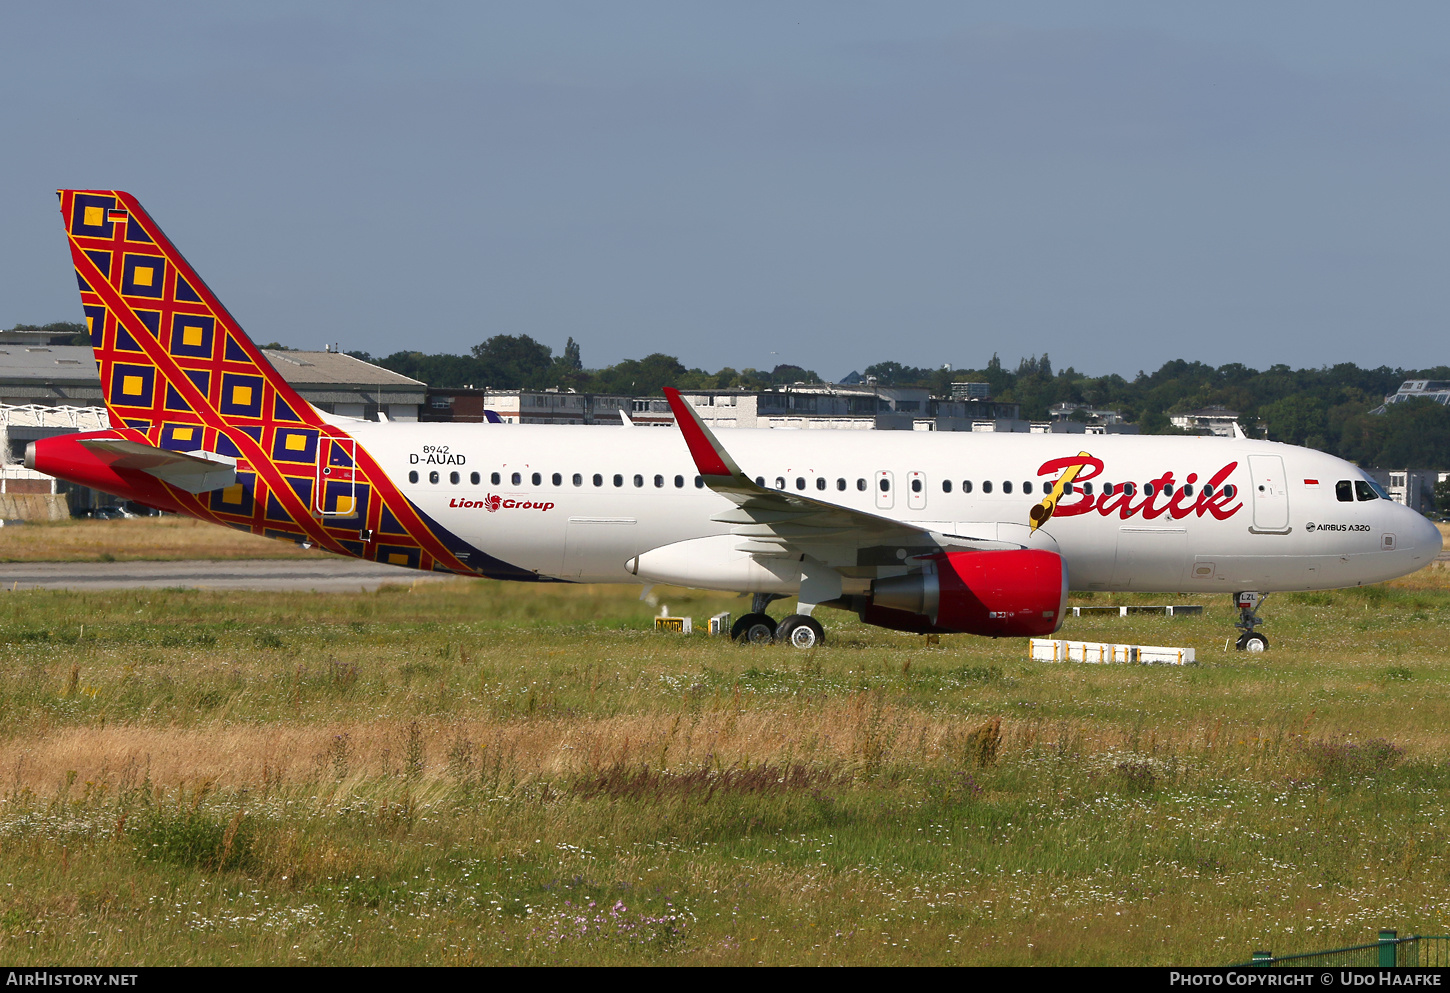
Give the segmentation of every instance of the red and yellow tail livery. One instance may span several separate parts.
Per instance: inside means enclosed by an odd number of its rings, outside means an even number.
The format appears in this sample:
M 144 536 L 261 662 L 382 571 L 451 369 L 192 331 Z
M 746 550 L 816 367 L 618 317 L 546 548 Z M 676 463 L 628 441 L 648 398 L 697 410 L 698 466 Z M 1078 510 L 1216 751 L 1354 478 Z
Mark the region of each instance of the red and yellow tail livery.
M 315 544 L 330 551 L 415 568 L 483 575 L 487 559 L 419 512 L 347 430 L 328 422 L 282 378 L 133 196 L 121 191 L 61 190 L 60 202 L 112 430 L 38 441 L 29 458 L 37 469 L 168 510 L 260 534 Z

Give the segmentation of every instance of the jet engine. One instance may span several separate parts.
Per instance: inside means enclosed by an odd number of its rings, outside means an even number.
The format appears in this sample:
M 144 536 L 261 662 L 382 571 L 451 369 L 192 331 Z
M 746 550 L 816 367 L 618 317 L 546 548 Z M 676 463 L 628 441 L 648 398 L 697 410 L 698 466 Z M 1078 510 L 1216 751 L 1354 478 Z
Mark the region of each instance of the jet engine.
M 863 622 L 894 629 L 924 633 L 966 633 L 997 637 L 1029 637 L 1049 635 L 1060 627 L 1066 607 L 1068 579 L 1065 561 L 1057 553 L 1034 549 L 947 552 L 925 559 L 921 572 L 875 580 L 857 608 Z

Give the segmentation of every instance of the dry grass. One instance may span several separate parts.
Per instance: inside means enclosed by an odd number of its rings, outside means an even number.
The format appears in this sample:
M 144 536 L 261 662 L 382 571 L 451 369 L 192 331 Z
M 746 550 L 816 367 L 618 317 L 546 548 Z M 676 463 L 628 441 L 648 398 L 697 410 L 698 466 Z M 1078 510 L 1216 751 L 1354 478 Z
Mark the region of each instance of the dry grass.
M 253 535 L 187 518 L 167 516 L 109 521 L 83 519 L 55 522 L 38 522 L 0 528 L 0 562 L 182 560 L 291 558 L 323 554 L 315 550 L 305 551 L 293 543 Z
M 728 963 L 1224 963 L 1262 946 L 1288 953 L 1366 940 L 1378 926 L 1439 934 L 1450 921 L 1450 680 L 1450 569 L 1440 566 L 1382 588 L 1272 597 L 1265 611 L 1274 651 L 1257 658 L 1221 650 L 1231 611 L 1215 597 L 1204 616 L 1074 619 L 1064 637 L 1196 646 L 1203 664 L 1186 668 L 1030 664 L 1022 642 L 947 637 L 939 647 L 825 614 L 831 644 L 808 654 L 651 633 L 653 606 L 620 589 L 459 581 L 342 595 L 160 591 L 83 595 L 38 590 L 0 596 L 0 877 L 0 954 L 9 962 L 264 964 Z M 672 590 L 661 597 L 698 620 L 743 600 Z

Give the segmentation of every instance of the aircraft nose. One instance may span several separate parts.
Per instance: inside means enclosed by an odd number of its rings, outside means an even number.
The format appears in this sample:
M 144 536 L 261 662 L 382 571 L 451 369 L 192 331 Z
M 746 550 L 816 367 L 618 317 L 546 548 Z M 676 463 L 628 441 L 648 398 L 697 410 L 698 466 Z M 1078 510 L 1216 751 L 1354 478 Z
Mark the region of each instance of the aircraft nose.
M 1443 537 L 1436 525 L 1421 515 L 1410 510 L 1410 514 L 1414 519 L 1408 528 L 1411 546 L 1415 553 L 1415 558 L 1426 562 L 1433 561 L 1441 552 L 1443 545 Z

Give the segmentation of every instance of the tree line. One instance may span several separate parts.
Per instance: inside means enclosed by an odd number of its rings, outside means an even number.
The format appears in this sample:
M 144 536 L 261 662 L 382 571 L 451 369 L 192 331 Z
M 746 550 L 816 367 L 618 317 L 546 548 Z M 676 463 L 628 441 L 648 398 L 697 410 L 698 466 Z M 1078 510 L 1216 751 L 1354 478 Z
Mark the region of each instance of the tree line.
M 1282 364 L 1260 371 L 1237 362 L 1216 366 L 1174 359 L 1153 372 L 1140 371 L 1130 379 L 1120 375 L 1088 376 L 1070 366 L 1055 370 L 1048 354 L 1023 358 L 1011 370 L 994 354 L 982 368 L 922 368 L 885 360 L 862 370 L 880 385 L 922 387 L 939 396 L 950 396 L 952 382 L 986 382 L 997 400 L 1019 403 L 1023 418 L 1041 420 L 1056 403 L 1074 403 L 1115 410 L 1146 434 L 1176 434 L 1170 416 L 1214 405 L 1235 410 L 1248 434 L 1323 450 L 1363 465 L 1450 469 L 1450 409 L 1426 400 L 1392 405 L 1384 414 L 1371 414 L 1405 379 L 1450 379 L 1450 366 L 1413 370 L 1386 367 L 1363 369 L 1352 363 L 1296 370 Z M 636 396 L 662 395 L 662 388 L 759 390 L 791 384 L 823 382 L 814 371 L 786 363 L 769 370 L 726 367 L 714 372 L 685 366 L 677 357 L 658 353 L 600 368 L 585 368 L 579 344 L 569 337 L 560 355 L 527 335 L 495 335 L 461 355 L 400 351 L 382 357 L 354 351 L 353 356 L 440 388 L 559 389 Z M 88 343 L 83 324 L 59 322 L 45 326 L 19 325 L 13 330 L 68 333 L 75 344 Z
M 1261 371 L 1237 362 L 1219 366 L 1173 359 L 1153 372 L 1140 371 L 1130 379 L 1120 375 L 1088 376 L 1069 366 L 1055 370 L 1048 354 L 1023 358 L 1010 370 L 995 353 L 982 368 L 921 368 L 885 360 L 862 370 L 880 385 L 923 387 L 938 396 L 949 396 L 953 382 L 986 382 L 997 400 L 1019 403 L 1023 418 L 1042 420 L 1054 404 L 1071 403 L 1116 411 L 1146 434 L 1181 434 L 1169 421 L 1173 415 L 1217 405 L 1237 412 L 1248 434 L 1326 451 L 1367 466 L 1450 467 L 1450 408 L 1426 400 L 1393 405 L 1384 414 L 1371 414 L 1405 379 L 1450 379 L 1450 367 L 1409 370 L 1384 366 L 1366 370 L 1352 363 L 1296 370 L 1280 363 Z M 406 350 L 377 358 L 363 351 L 349 354 L 435 386 L 507 389 L 560 389 L 641 396 L 660 395 L 663 388 L 760 390 L 795 383 L 818 383 L 823 380 L 812 370 L 781 364 L 770 370 L 723 368 L 715 372 L 687 367 L 676 357 L 659 353 L 597 369 L 584 368 L 579 346 L 571 337 L 560 355 L 528 336 L 497 335 L 473 347 L 468 355 L 428 354 Z

